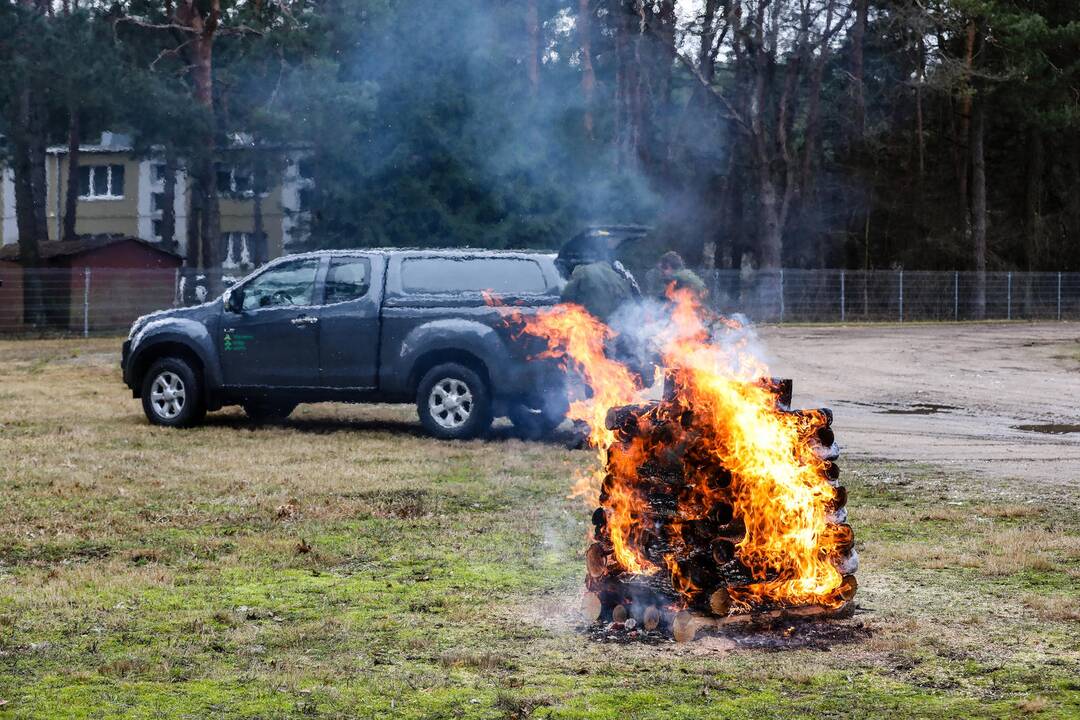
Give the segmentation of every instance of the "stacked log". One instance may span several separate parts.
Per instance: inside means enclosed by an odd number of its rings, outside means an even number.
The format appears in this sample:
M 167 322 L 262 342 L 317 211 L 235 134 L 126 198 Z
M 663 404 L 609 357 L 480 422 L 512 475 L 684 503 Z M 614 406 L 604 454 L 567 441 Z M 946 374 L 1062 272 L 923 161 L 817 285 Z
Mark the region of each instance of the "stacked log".
M 858 562 L 851 526 L 847 524 L 846 491 L 840 483 L 839 450 L 832 428 L 832 413 L 828 409 L 790 410 L 792 381 L 770 379 L 765 385 L 775 394 L 777 411 L 795 415 L 814 436 L 811 445 L 821 462 L 823 477 L 837 492 L 829 507 L 826 531 L 837 550 L 830 559 L 844 579 L 828 605 L 796 607 L 747 607 L 731 600 L 741 589 L 777 578 L 776 573 L 755 574 L 738 558 L 738 546 L 745 536 L 745 522 L 723 498 L 732 481 L 732 472 L 720 465 L 693 420 L 693 410 L 680 402 L 671 382 L 665 387 L 665 400 L 611 409 L 606 424 L 617 438 L 608 451 L 607 474 L 601 486 L 600 505 L 592 514 L 593 542 L 586 550 L 586 593 L 581 610 L 587 620 L 632 624 L 650 631 L 659 627 L 682 639 L 701 626 L 813 616 L 841 616 L 852 612 Z M 629 476 L 636 499 L 630 541 L 658 571 L 648 574 L 631 573 L 618 562 L 608 524 L 621 493 L 625 493 Z M 700 504 L 703 488 L 711 501 L 706 508 Z M 697 620 L 687 621 L 687 610 Z

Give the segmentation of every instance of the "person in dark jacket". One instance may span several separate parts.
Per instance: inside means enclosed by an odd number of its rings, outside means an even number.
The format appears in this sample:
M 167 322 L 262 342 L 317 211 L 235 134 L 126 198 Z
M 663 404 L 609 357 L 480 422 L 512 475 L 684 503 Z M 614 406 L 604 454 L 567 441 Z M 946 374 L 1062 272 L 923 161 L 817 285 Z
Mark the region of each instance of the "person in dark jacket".
M 659 290 L 661 299 L 667 299 L 669 294 L 670 290 L 689 290 L 699 302 L 704 300 L 708 293 L 706 285 L 696 273 L 686 267 L 682 257 L 676 252 L 670 251 L 663 254 L 658 261 L 657 268 L 659 272 L 661 286 Z
M 637 303 L 641 294 L 634 277 L 620 264 L 612 259 L 607 237 L 603 230 L 579 236 L 565 245 L 556 262 L 559 270 L 568 280 L 561 293 L 561 301 L 580 305 L 595 317 L 609 325 L 617 311 L 628 303 Z

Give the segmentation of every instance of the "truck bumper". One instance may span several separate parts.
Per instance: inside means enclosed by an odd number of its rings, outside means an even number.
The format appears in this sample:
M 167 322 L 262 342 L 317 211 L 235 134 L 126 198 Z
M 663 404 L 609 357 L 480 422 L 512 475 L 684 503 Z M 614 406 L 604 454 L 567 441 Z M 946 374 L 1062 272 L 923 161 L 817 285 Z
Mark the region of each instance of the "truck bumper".
M 125 340 L 122 346 L 121 359 L 120 364 L 123 379 L 126 385 L 133 387 L 129 377 L 128 362 L 131 350 L 131 340 Z

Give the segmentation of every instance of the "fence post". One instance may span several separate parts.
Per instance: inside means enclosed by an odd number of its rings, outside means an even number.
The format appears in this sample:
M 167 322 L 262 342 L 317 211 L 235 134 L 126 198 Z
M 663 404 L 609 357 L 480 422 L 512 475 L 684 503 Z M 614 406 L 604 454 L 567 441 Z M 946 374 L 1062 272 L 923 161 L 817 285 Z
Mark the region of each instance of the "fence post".
M 1012 273 L 1011 271 L 1007 273 L 1007 320 L 1011 320 L 1012 291 Z
M 180 285 L 180 269 L 178 266 L 174 271 L 174 307 L 182 307 L 182 301 Z
M 1058 271 L 1057 284 L 1057 320 L 1060 321 L 1061 319 L 1061 312 L 1062 304 L 1061 300 L 1062 282 L 1062 273 Z
M 784 270 L 780 268 L 780 273 L 779 277 L 780 281 L 780 323 L 784 323 L 785 310 L 784 287 Z
M 91 271 L 90 267 L 84 267 L 84 276 L 83 321 L 83 337 L 88 337 L 89 331 L 89 297 L 91 277 Z
M 846 296 L 845 289 L 845 272 L 841 270 L 840 277 L 840 302 L 841 322 L 846 322 L 846 311 L 845 300 Z
M 954 274 L 954 321 L 958 321 L 959 293 L 958 286 L 959 288 L 959 273 L 957 270 Z
M 903 291 L 904 287 L 903 280 L 903 270 L 899 270 L 899 319 L 901 323 L 904 321 L 904 298 Z

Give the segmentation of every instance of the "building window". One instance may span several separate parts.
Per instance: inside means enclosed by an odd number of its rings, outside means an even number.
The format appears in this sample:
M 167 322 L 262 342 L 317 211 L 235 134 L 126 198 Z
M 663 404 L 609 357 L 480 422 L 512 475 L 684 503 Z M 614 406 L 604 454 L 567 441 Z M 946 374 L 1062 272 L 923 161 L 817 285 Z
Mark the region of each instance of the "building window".
M 153 163 L 151 166 L 151 173 L 153 182 L 158 183 L 163 183 L 166 175 L 166 165 L 163 163 Z
M 122 199 L 124 195 L 124 187 L 125 167 L 121 165 L 103 165 L 99 166 L 79 166 L 79 199 Z
M 162 223 L 163 221 L 159 219 L 152 220 L 152 228 L 153 237 L 158 240 L 162 240 Z
M 165 196 L 163 192 L 155 192 L 151 194 L 151 210 L 155 213 L 162 212 L 165 206 Z
M 312 210 L 314 195 L 312 188 L 301 188 L 298 193 L 299 206 L 298 209 L 301 212 L 309 212 Z
M 298 175 L 301 179 L 308 180 L 314 180 L 314 164 L 312 160 L 308 158 L 305 158 L 298 161 L 297 165 Z
M 222 164 L 216 164 L 216 176 L 219 196 L 230 197 L 252 197 L 255 185 L 252 171 L 246 168 Z M 265 190 L 261 190 L 261 194 L 265 194 Z

